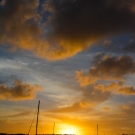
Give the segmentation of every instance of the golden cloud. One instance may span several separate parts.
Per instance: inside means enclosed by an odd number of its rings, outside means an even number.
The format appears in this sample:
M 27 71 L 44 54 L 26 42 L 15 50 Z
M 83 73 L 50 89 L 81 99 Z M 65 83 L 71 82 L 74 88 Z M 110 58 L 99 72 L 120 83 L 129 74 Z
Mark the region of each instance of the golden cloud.
M 131 105 L 123 105 L 122 108 L 125 109 L 131 109 Z
M 135 88 L 132 86 L 124 86 L 124 83 L 122 82 L 118 82 L 120 83 L 112 83 L 108 85 L 102 84 L 98 84 L 93 87 L 95 88 L 93 89 L 98 90 L 102 92 L 108 92 L 106 91 L 110 92 L 109 91 L 116 94 L 131 95 L 135 95 Z
M 95 84 L 98 79 L 95 77 L 90 77 L 90 75 L 88 74 L 84 74 L 84 71 L 82 70 L 80 71 L 76 71 L 76 73 L 75 80 L 76 78 L 78 82 L 79 82 L 81 86 L 85 86 L 91 84 Z
M 108 111 L 110 109 L 108 107 L 104 107 L 103 109 L 104 111 Z
M 94 86 L 94 87 L 95 90 L 99 90 L 103 92 L 112 91 L 117 92 L 115 91 L 121 88 L 122 88 L 124 83 L 122 82 L 116 83 L 114 82 L 108 85 L 102 84 L 98 84 Z
M 127 95 L 135 95 L 135 89 L 133 86 L 129 86 L 125 85 L 127 75 L 131 75 L 135 73 L 135 62 L 133 58 L 134 57 L 123 55 L 119 57 L 114 56 L 106 55 L 102 53 L 97 54 L 99 55 L 94 56 L 94 58 L 92 64 L 93 64 L 89 70 L 90 71 L 86 74 L 82 71 L 76 71 L 76 77 L 75 75 L 76 80 L 80 83 L 81 86 L 93 85 L 93 95 L 94 95 L 96 91 L 100 91 L 102 93 L 106 93 L 106 92 L 118 94 Z M 105 81 L 110 84 L 107 85 L 103 84 L 104 83 L 99 83 L 99 81 Z
M 27 100 L 32 99 L 36 96 L 36 92 L 39 90 L 40 90 L 44 89 L 40 86 L 38 85 L 37 84 L 33 86 L 27 83 L 24 83 L 18 80 L 17 79 L 14 83 L 14 87 L 9 87 L 2 84 L 0 84 L 0 99 L 13 100 Z
M 135 88 L 132 86 L 126 86 L 121 88 L 117 91 L 120 93 L 124 95 L 135 95 Z
M 61 113 L 66 113 L 80 111 L 88 108 L 92 108 L 93 106 L 93 104 L 89 102 L 85 101 L 80 101 L 82 102 L 77 102 L 70 106 L 63 107 L 52 110 L 48 111 L 50 112 Z

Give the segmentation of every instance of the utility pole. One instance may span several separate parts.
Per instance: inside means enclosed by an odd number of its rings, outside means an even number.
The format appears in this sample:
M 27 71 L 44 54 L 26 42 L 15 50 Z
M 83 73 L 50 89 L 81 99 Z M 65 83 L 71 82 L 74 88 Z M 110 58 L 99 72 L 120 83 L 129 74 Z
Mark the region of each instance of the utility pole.
M 39 99 L 38 105 L 38 109 L 37 116 L 36 129 L 36 135 L 37 135 L 38 125 L 38 119 L 39 111 L 40 101 Z

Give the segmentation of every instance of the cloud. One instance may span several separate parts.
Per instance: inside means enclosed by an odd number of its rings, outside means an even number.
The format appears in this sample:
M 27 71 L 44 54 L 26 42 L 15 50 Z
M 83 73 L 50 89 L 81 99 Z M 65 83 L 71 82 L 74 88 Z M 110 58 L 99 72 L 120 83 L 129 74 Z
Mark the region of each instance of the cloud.
M 78 111 L 82 108 L 81 107 L 79 104 L 80 103 L 76 103 L 71 106 L 61 108 L 57 109 L 51 110 L 51 112 L 55 112 L 56 114 L 56 112 L 59 113 L 66 113 Z
M 75 55 L 79 52 L 88 48 L 91 44 L 96 43 L 103 39 L 107 37 L 114 36 L 117 34 L 121 34 L 125 33 L 134 34 L 135 29 L 135 23 L 134 16 L 135 18 L 134 5 L 134 0 L 129 0 L 127 3 L 126 0 L 121 0 L 117 1 L 111 0 L 99 0 L 96 2 L 93 0 L 65 0 L 61 1 L 55 0 L 49 1 L 45 1 L 44 11 L 43 12 L 39 0 L 28 0 L 30 1 L 24 0 L 19 1 L 17 0 L 2 0 L 0 7 L 0 43 L 3 44 L 8 43 L 12 45 L 12 50 L 16 50 L 19 49 L 31 51 L 37 56 L 51 60 L 55 60 L 64 59 L 71 57 Z
M 112 45 L 112 41 L 110 40 L 105 40 L 103 43 L 104 46 L 111 46 Z
M 86 74 L 85 75 L 83 71 L 77 71 L 75 77 L 82 87 L 87 85 L 96 83 L 99 80 L 111 80 L 109 81 L 115 80 L 124 81 L 126 75 L 130 75 L 135 73 L 135 63 L 134 59 L 130 56 L 123 55 L 119 57 L 107 55 L 101 54 L 99 54 L 94 58 L 92 67 L 90 68 L 88 73 Z
M 122 108 L 125 109 L 131 109 L 131 105 L 123 105 Z
M 20 49 L 33 51 L 35 54 L 39 55 L 39 50 L 42 48 L 45 52 L 44 48 L 45 49 L 46 45 L 45 41 L 40 37 L 43 32 L 39 24 L 42 19 L 42 17 L 38 13 L 37 9 L 39 6 L 39 0 L 34 0 L 36 1 L 30 0 L 29 1 L 23 0 L 19 1 L 17 0 L 9 1 L 11 0 L 6 0 L 4 6 L 3 4 L 0 8 L 0 31 L 1 38 L 0 36 L 0 43 L 2 44 L 8 43 L 12 45 L 12 50 Z M 43 51 L 41 54 L 42 55 Z M 37 50 L 37 54 L 36 52 Z
M 135 88 L 132 86 L 125 86 L 127 87 L 123 87 L 118 90 L 118 92 L 124 95 L 135 95 Z
M 27 2 L 26 0 L 19 1 L 15 0 L 14 0 L 11 2 L 10 0 L 6 0 L 5 4 L 0 8 L 1 26 L 1 34 L 3 34 L 1 40 L 1 41 L 8 40 L 9 43 L 12 43 L 16 45 L 18 43 L 22 43 L 22 45 L 24 41 L 24 43 L 28 40 L 29 40 L 28 42 L 32 41 L 34 39 L 30 39 L 33 37 L 37 35 L 41 32 L 41 29 L 38 28 L 36 24 L 36 21 L 41 19 L 41 16 L 37 13 L 36 8 L 37 8 L 39 4 L 38 0 L 34 1 L 31 0 Z M 14 40 L 16 39 L 17 41 Z M 32 19 L 34 20 L 31 20 Z M 24 34 L 26 35 L 23 35 Z
M 94 84 L 97 80 L 97 78 L 94 78 L 93 76 L 93 78 L 88 75 L 90 74 L 84 74 L 84 71 L 82 70 L 80 71 L 76 71 L 76 74 L 75 79 L 79 80 L 78 81 L 78 83 L 79 81 L 81 86 L 85 86 L 90 84 Z
M 31 112 L 29 111 L 25 111 L 23 112 L 11 115 L 0 116 L 2 118 L 11 118 L 18 117 L 25 116 L 29 114 L 31 114 Z
M 0 3 L 0 5 L 4 6 L 6 2 L 6 0 L 2 0 Z
M 97 42 L 102 39 L 106 37 L 114 36 L 115 34 L 128 33 L 134 33 L 133 27 L 134 25 L 134 19 L 133 19 L 135 15 L 133 11 L 132 12 L 130 4 L 131 6 L 132 1 L 128 1 L 128 3 L 124 0 L 117 1 L 109 0 L 99 0 L 96 2 L 93 0 L 75 0 L 77 1 L 69 0 L 65 0 L 61 2 L 52 0 L 51 2 L 47 2 L 50 4 L 49 7 L 52 7 L 52 25 L 53 31 L 52 35 L 56 37 L 59 41 L 62 41 L 61 48 L 65 49 L 63 48 L 71 49 L 71 54 L 73 50 L 75 54 L 75 52 L 74 48 L 76 47 L 76 54 L 79 48 L 83 50 L 90 46 L 93 43 Z
M 82 101 L 82 103 L 81 101 L 79 105 L 84 108 L 88 107 L 92 107 L 94 105 L 92 103 L 84 101 Z
M 98 104 L 99 104 L 107 100 L 111 97 L 111 92 L 109 91 L 101 92 L 103 91 L 94 90 L 94 86 L 89 86 L 91 87 L 88 87 L 82 90 L 82 100 L 84 100 L 91 103 L 95 106 Z
M 134 53 L 135 51 L 135 42 L 132 42 L 128 43 L 128 44 L 124 46 L 123 50 L 127 52 L 131 52 Z
M 105 92 L 110 91 L 115 92 L 119 89 L 123 87 L 124 82 L 119 82 L 117 83 L 113 82 L 108 85 L 102 84 L 98 84 L 94 86 L 94 90 L 100 90 L 101 92 Z
M 127 75 L 131 75 L 135 73 L 135 62 L 132 56 L 123 55 L 119 57 L 107 55 L 103 53 L 99 53 L 98 55 L 94 56 L 94 58 L 92 62 L 92 65 L 87 74 L 84 73 L 84 71 L 77 71 L 75 77 L 78 82 L 79 82 L 81 86 L 85 86 L 90 85 L 93 87 L 93 92 L 91 91 L 84 91 L 83 93 L 85 98 L 88 97 L 89 94 L 95 96 L 94 94 L 96 94 L 99 96 L 98 97 L 103 96 L 102 93 L 110 93 L 126 95 L 135 95 L 135 88 L 132 86 L 125 85 L 126 81 L 126 77 Z M 111 94 L 105 96 L 105 101 L 107 97 L 108 99 Z M 104 81 L 105 84 L 105 80 L 108 85 L 101 83 L 101 81 Z M 97 94 L 97 93 L 95 92 L 99 91 L 100 92 Z M 100 96 L 98 95 L 98 94 L 100 94 Z
M 37 85 L 35 85 L 33 86 L 27 83 L 24 83 L 18 80 L 17 79 L 14 83 L 14 87 L 9 87 L 2 84 L 0 84 L 0 99 L 13 100 L 24 100 L 33 99 L 35 97 L 37 90 L 41 90 L 42 88 L 41 86 Z
M 135 117 L 134 115 L 135 111 L 135 103 L 131 102 L 128 103 L 123 105 L 120 109 L 120 110 L 125 118 L 129 120 L 129 119 L 133 120 Z
M 108 107 L 104 107 L 103 109 L 104 111 L 108 111 L 110 109 Z
M 48 112 L 62 113 L 69 113 L 83 110 L 87 108 L 89 108 L 93 107 L 93 104 L 89 102 L 83 101 L 79 102 L 77 102 L 70 106 L 68 106 L 56 109 L 50 111 Z
M 94 90 L 97 90 L 103 92 L 111 92 L 116 94 L 129 95 L 135 95 L 135 88 L 132 86 L 126 86 L 125 87 L 124 82 L 117 82 L 119 83 L 112 82 L 114 83 L 110 83 L 109 85 L 102 84 L 98 84 L 94 86 Z

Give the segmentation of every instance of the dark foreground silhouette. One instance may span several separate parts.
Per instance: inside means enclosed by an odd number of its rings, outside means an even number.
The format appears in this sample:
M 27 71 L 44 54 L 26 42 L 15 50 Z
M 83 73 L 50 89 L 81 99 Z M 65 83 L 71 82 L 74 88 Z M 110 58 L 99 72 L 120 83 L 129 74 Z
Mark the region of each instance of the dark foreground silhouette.
M 39 135 L 76 135 L 74 134 L 36 134 Z M 0 133 L 0 135 L 29 135 L 27 134 L 20 134 L 22 133 L 16 134 L 12 134 Z M 28 134 L 31 135 L 36 135 L 34 134 Z

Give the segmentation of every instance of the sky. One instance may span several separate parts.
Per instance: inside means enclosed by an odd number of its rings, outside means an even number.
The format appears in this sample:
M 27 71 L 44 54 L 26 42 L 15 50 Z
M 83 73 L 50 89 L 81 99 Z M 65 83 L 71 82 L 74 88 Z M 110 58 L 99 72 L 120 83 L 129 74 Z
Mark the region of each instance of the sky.
M 88 135 L 86 134 L 96 135 L 98 126 L 99 135 L 131 134 L 135 133 L 135 83 L 134 85 L 135 77 L 135 0 L 47 0 L 0 0 L 0 133 L 28 133 L 33 119 L 33 122 L 30 133 L 35 133 L 36 121 L 36 111 L 40 99 L 40 105 L 38 133 L 41 134 L 53 133 L 53 127 L 55 134 L 67 134 Z

